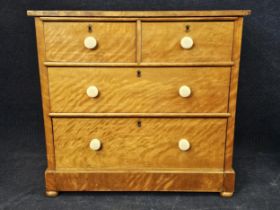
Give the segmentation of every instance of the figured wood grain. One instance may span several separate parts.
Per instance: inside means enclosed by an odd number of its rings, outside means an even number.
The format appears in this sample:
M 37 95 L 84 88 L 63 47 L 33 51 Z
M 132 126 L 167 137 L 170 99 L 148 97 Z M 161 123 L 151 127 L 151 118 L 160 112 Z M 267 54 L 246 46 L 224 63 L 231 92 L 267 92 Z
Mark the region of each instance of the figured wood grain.
M 173 18 L 165 17 L 40 17 L 41 20 L 46 21 L 74 21 L 72 22 L 79 21 L 110 21 L 108 22 L 115 21 L 138 21 L 136 20 L 145 21 L 230 21 L 238 19 L 238 17 L 171 17 Z
M 107 117 L 111 118 L 116 117 L 122 117 L 127 118 L 125 117 L 135 118 L 139 117 L 152 118 L 184 118 L 182 117 L 194 118 L 198 117 L 203 118 L 225 118 L 230 116 L 230 114 L 228 113 L 50 113 L 49 116 L 54 117 L 71 117 L 69 118 L 78 117 Z
M 233 193 L 235 189 L 235 171 L 231 168 L 232 169 L 228 169 L 224 171 L 224 179 L 223 188 L 223 192 L 228 193 Z
M 43 64 L 45 56 L 45 49 L 44 38 L 43 23 L 39 18 L 35 18 L 36 34 L 37 43 L 38 59 L 39 71 L 40 79 L 41 93 L 42 103 L 43 115 L 44 125 L 45 135 L 46 149 L 47 155 L 48 169 L 55 169 L 55 161 L 54 150 L 53 141 L 52 122 L 50 116 L 49 118 L 50 107 L 49 94 L 48 79 L 48 75 L 46 66 Z
M 194 62 L 198 62 L 231 61 L 233 33 L 234 24 L 232 21 L 208 22 L 195 22 L 188 21 L 184 22 L 142 22 L 142 62 L 154 63 L 155 62 L 175 63 Z M 195 45 L 190 50 L 183 49 L 180 45 L 180 41 L 185 36 L 191 36 Z M 190 30 L 186 33 L 186 25 L 190 25 Z
M 173 119 L 163 119 L 165 118 L 155 119 L 105 118 L 94 118 L 90 119 L 84 118 L 53 118 L 56 161 L 56 169 L 63 169 L 85 170 L 100 169 L 144 169 L 148 168 L 152 169 L 177 168 L 212 168 L 222 169 L 224 162 L 224 149 L 226 126 L 226 119 Z M 191 149 L 185 153 L 178 148 L 178 141 L 183 138 L 188 139 L 191 145 Z M 103 145 L 100 151 L 94 151 L 90 149 L 89 144 L 92 139 L 99 139 Z M 138 120 L 141 120 L 141 127 L 138 126 Z
M 238 85 L 239 67 L 240 59 L 241 47 L 242 35 L 242 31 L 243 19 L 240 18 L 239 20 L 235 22 L 234 44 L 234 48 L 232 58 L 235 62 L 235 64 L 232 68 L 231 75 L 230 86 L 229 105 L 228 110 L 230 114 L 231 112 L 231 116 L 228 120 L 227 135 L 226 150 L 227 152 L 225 156 L 225 170 L 231 170 L 232 168 L 233 142 L 234 144 L 234 130 L 235 124 L 236 106 L 237 95 Z
M 235 20 L 234 42 L 234 46 L 233 50 L 232 59 L 233 60 L 235 64 L 232 68 L 231 75 L 230 87 L 229 104 L 228 110 L 231 115 L 228 119 L 227 128 L 227 134 L 225 146 L 225 161 L 224 168 L 225 168 L 224 189 L 225 192 L 234 192 L 235 173 L 232 168 L 233 153 L 234 141 L 235 117 L 236 117 L 236 105 L 238 85 L 239 68 L 241 48 L 242 39 L 243 19 L 241 18 L 236 21 Z
M 137 47 L 136 45 L 137 49 L 137 56 L 136 54 L 137 62 L 138 66 L 141 62 L 142 56 L 142 25 L 141 20 L 138 19 L 136 23 L 137 25 Z
M 162 17 L 185 17 L 189 16 L 194 17 L 206 16 L 208 17 L 215 16 L 213 17 L 220 16 L 245 16 L 250 14 L 252 12 L 249 10 L 208 10 L 201 11 L 203 10 L 183 11 L 79 11 L 69 10 L 61 11 L 54 10 L 52 11 L 28 10 L 26 15 L 33 16 L 65 16 L 76 17 L 74 16 L 81 17 L 93 17 L 91 16 L 100 17 L 155 17 L 153 16 Z
M 56 171 L 55 169 L 49 170 L 51 169 L 47 169 L 46 171 L 45 169 L 45 187 L 46 191 L 57 191 L 56 182 L 56 180 L 55 173 L 48 173 L 51 171 Z
M 46 61 L 60 61 L 83 62 L 122 62 L 127 63 L 136 62 L 136 22 L 45 22 L 44 27 L 46 50 Z M 84 47 L 84 39 L 88 36 L 92 36 L 96 38 L 98 45 L 96 49 L 90 50 Z M 88 32 L 88 25 L 92 24 L 92 32 Z
M 207 170 L 198 172 L 194 171 L 177 171 L 177 173 L 165 171 L 143 172 L 119 171 L 96 171 L 86 172 L 56 171 L 48 171 L 46 173 L 46 177 L 50 176 L 54 176 L 56 181 L 56 190 L 61 191 L 199 191 L 218 192 L 222 190 L 223 172 L 218 170 L 212 171 Z
M 230 68 L 194 68 L 143 68 L 139 69 L 127 68 L 48 68 L 51 103 L 52 112 L 111 112 L 122 113 L 126 112 L 159 113 L 182 113 L 186 112 L 195 113 L 205 113 L 209 112 L 218 113 L 223 113 L 227 111 Z M 188 85 L 192 90 L 192 95 L 188 98 L 184 98 L 180 97 L 178 92 L 181 85 Z M 86 89 L 93 85 L 98 88 L 100 95 L 96 98 L 89 98 L 86 94 Z M 141 77 L 137 77 L 137 70 L 141 70 Z
M 70 62 L 44 62 L 44 65 L 49 66 L 54 66 L 67 67 L 75 66 L 96 67 L 100 66 L 102 67 L 106 66 L 107 67 L 143 67 L 171 67 L 222 67 L 233 66 L 234 63 L 232 61 L 226 62 L 222 62 L 216 61 L 218 62 L 196 62 L 176 63 L 90 63 Z

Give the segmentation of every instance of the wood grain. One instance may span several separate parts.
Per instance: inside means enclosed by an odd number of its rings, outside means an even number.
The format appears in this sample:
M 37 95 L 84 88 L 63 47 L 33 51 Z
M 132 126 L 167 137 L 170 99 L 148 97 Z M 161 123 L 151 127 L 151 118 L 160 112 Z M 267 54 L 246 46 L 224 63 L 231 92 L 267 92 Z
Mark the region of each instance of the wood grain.
M 45 40 L 46 46 L 46 61 L 60 61 L 83 62 L 122 62 L 127 63 L 136 62 L 136 23 L 132 22 L 45 22 L 44 25 Z M 94 36 L 97 40 L 98 46 L 96 49 L 90 50 L 84 47 L 84 39 L 88 36 Z M 92 33 L 88 32 L 88 25 L 92 24 Z
M 37 45 L 38 57 L 39 71 L 40 79 L 41 93 L 42 103 L 43 115 L 44 125 L 45 135 L 46 149 L 47 155 L 48 169 L 55 169 L 55 162 L 53 137 L 52 126 L 52 121 L 50 117 L 49 118 L 50 106 L 49 94 L 48 79 L 48 75 L 46 66 L 43 64 L 45 56 L 45 47 L 44 38 L 43 23 L 39 18 L 35 18 L 36 33 Z
M 111 118 L 116 117 L 125 118 L 129 117 L 130 118 L 138 118 L 136 117 L 145 118 L 198 118 L 196 117 L 205 118 L 226 118 L 230 116 L 230 114 L 228 113 L 50 113 L 49 116 L 52 117 L 68 117 L 72 118 L 77 117 L 92 117 L 96 118 L 101 117 L 107 117 Z
M 94 17 L 92 16 L 99 17 L 155 17 L 153 16 L 162 17 L 183 17 L 192 16 L 190 17 L 212 16 L 216 17 L 217 16 L 245 16 L 250 14 L 252 12 L 249 10 L 208 10 L 201 11 L 203 10 L 185 11 L 78 11 L 70 10 L 66 11 L 62 11 L 52 10 L 53 11 L 28 10 L 26 15 L 33 16 L 65 16 L 76 17 L 74 16 L 81 17 Z
M 214 171 L 204 170 L 206 171 L 177 171 L 177 173 L 165 171 L 142 172 L 120 171 L 122 172 L 114 171 L 96 171 L 84 172 L 56 171 L 47 171 L 46 176 L 54 176 L 56 181 L 56 189 L 59 191 L 199 191 L 218 192 L 222 190 L 223 172 L 218 170 Z
M 216 61 L 218 62 L 196 62 L 176 63 L 95 63 L 67 62 L 44 62 L 44 65 L 48 66 L 67 67 L 225 67 L 232 66 L 235 64 L 231 61 L 227 62 L 222 62 Z
M 162 21 L 167 22 L 174 21 L 230 21 L 238 19 L 238 17 L 237 16 L 233 17 L 187 17 L 171 17 L 173 18 L 167 17 L 68 17 L 54 17 L 44 16 L 39 18 L 44 21 L 68 21 L 72 22 L 81 21 L 102 21 L 102 22 L 106 21 L 110 22 L 112 21 L 116 22 L 127 21 Z
M 158 112 L 165 113 L 171 112 L 176 113 L 188 112 L 193 113 L 204 113 L 211 112 L 218 113 L 227 111 L 230 68 L 194 68 L 140 68 L 142 69 L 124 68 L 48 68 L 52 112 L 129 112 L 158 113 Z M 192 90 L 192 95 L 188 98 L 184 98 L 180 97 L 178 92 L 181 85 L 188 85 Z M 89 98 L 86 94 L 86 89 L 92 85 L 96 86 L 100 92 L 100 96 L 96 98 Z M 141 70 L 141 78 L 137 77 L 137 70 Z
M 234 23 L 230 21 L 220 22 L 190 22 L 142 22 L 142 62 L 155 63 L 155 62 L 176 63 L 190 62 L 227 61 L 231 61 L 233 33 Z M 190 50 L 183 49 L 180 45 L 180 41 L 185 36 L 191 36 L 194 42 L 194 46 Z M 185 31 L 186 24 L 190 26 L 189 32 Z
M 191 168 L 212 168 L 222 169 L 224 162 L 224 149 L 226 126 L 226 119 L 163 119 L 165 118 L 156 119 L 104 118 L 93 119 L 79 118 L 72 119 L 70 118 L 53 118 L 55 143 L 56 165 L 56 169 L 79 170 L 106 169 L 135 169 L 139 170 L 148 168 L 152 169 Z M 191 149 L 183 153 L 178 147 L 178 141 L 183 138 L 188 139 L 191 144 Z M 89 146 L 90 141 L 95 138 L 99 139 L 102 143 L 102 149 L 99 151 L 92 151 Z M 142 122 L 141 128 L 136 125 L 139 119 Z
M 137 47 L 136 45 L 137 49 L 137 56 L 136 54 L 137 62 L 138 66 L 141 62 L 142 56 L 142 25 L 141 20 L 138 19 L 136 23 L 137 25 Z
M 235 171 L 232 169 L 228 169 L 224 171 L 224 179 L 223 188 L 223 192 L 228 193 L 233 193 L 235 188 Z
M 227 128 L 227 134 L 225 148 L 225 166 L 224 166 L 226 173 L 228 171 L 232 172 L 228 175 L 225 173 L 224 187 L 226 192 L 233 192 L 234 190 L 235 174 L 232 168 L 233 153 L 234 141 L 235 117 L 236 115 L 236 105 L 238 85 L 239 68 L 241 48 L 242 36 L 243 23 L 243 19 L 241 18 L 236 21 L 235 20 L 234 42 L 234 46 L 233 50 L 232 59 L 233 60 L 235 64 L 232 68 L 231 74 L 230 89 L 229 103 L 228 112 L 232 114 L 231 115 L 228 119 Z
M 46 192 L 49 191 L 57 191 L 56 182 L 56 178 L 54 173 L 49 173 L 49 171 L 56 171 L 56 169 L 48 169 L 46 170 L 45 171 L 45 184 Z

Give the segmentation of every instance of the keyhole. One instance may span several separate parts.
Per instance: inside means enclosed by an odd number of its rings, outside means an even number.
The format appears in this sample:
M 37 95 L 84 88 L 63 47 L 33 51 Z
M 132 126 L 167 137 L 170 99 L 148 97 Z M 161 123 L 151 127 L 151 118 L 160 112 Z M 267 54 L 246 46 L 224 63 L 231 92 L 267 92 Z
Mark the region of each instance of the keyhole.
M 140 78 L 141 76 L 141 70 L 137 70 L 137 77 Z
M 92 25 L 90 23 L 88 26 L 88 32 L 91 33 L 92 31 Z
M 141 128 L 142 124 L 141 120 L 138 120 L 137 123 L 137 127 L 140 128 Z
M 190 29 L 190 25 L 186 25 L 185 27 L 185 31 L 188 32 Z

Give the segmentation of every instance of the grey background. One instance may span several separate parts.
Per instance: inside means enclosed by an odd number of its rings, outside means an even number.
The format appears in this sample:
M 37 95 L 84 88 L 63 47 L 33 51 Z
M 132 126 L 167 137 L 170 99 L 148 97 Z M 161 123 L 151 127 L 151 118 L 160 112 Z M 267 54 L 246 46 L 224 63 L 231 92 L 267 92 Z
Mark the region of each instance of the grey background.
M 167 1 L 159 0 L 139 1 L 111 0 L 87 0 L 83 1 L 73 0 L 50 1 L 30 0 L 17 1 L 7 0 L 0 0 L 0 88 L 0 105 L 1 109 L 0 120 L 0 209 L 136 209 L 260 209 L 279 209 L 280 181 L 280 158 L 279 154 L 280 142 L 280 95 L 278 91 L 280 87 L 280 41 L 279 37 L 280 27 L 280 3 L 276 0 L 236 1 L 226 0 L 198 0 L 194 1 L 172 0 Z M 34 24 L 33 18 L 26 16 L 26 9 L 55 10 L 188 10 L 252 9 L 252 15 L 245 18 L 238 100 L 234 163 L 237 174 L 236 193 L 232 199 L 223 199 L 214 193 L 127 193 L 63 193 L 58 197 L 54 199 L 45 198 L 43 174 L 46 166 L 45 148 L 40 98 Z

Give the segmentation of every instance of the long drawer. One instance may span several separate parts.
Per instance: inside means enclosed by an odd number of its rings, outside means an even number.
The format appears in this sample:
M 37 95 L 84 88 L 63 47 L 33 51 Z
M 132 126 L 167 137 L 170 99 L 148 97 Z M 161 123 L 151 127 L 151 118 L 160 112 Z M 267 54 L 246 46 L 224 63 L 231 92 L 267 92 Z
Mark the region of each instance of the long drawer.
M 139 170 L 144 169 L 196 169 L 203 168 L 222 169 L 224 162 L 224 148 L 227 119 L 212 119 L 208 118 L 204 119 L 200 118 L 191 119 L 145 118 L 141 119 L 129 118 L 93 118 L 89 119 L 85 118 L 53 118 L 54 143 L 56 162 L 56 169 L 80 169 L 87 170 L 98 169 L 135 169 Z
M 230 68 L 224 67 L 209 68 L 205 67 L 179 68 L 169 68 L 164 67 L 160 68 L 61 68 L 48 68 L 51 112 L 78 112 L 82 113 L 86 112 L 91 113 L 95 112 L 122 113 L 221 113 L 227 112 L 228 106 L 228 101 L 230 73 Z

